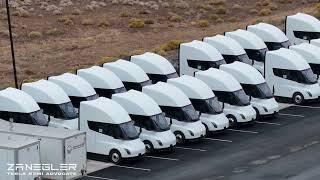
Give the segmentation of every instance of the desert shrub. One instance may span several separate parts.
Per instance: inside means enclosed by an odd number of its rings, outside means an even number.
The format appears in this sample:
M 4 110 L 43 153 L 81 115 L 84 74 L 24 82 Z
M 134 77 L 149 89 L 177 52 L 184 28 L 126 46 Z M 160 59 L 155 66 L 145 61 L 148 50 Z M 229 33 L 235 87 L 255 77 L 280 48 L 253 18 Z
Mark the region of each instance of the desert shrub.
M 41 38 L 42 37 L 42 33 L 37 31 L 32 31 L 28 33 L 28 37 L 34 39 Z
M 256 9 L 252 9 L 248 11 L 250 12 L 248 13 L 253 14 L 257 14 L 259 11 Z
M 215 21 L 220 18 L 219 17 L 217 14 L 210 14 L 209 17 L 210 20 Z
M 107 56 L 103 56 L 103 58 L 102 56 L 98 62 L 98 65 L 101 65 L 105 63 L 114 61 L 118 58 Z
M 293 3 L 294 0 L 279 0 L 279 3 L 286 4 Z
M 267 16 L 271 14 L 273 12 L 271 10 L 267 8 L 264 8 L 260 10 L 259 13 L 260 16 Z
M 159 49 L 160 50 L 162 50 L 166 52 L 169 51 L 174 50 L 179 48 L 180 43 L 184 42 L 180 40 L 173 40 L 169 41 L 169 42 L 165 44 L 160 46 Z
M 212 9 L 212 7 L 210 5 L 206 4 L 200 4 L 199 7 L 199 9 L 202 9 L 208 11 Z
M 58 29 L 57 28 L 53 28 L 46 31 L 47 36 L 48 35 L 50 35 L 54 36 L 59 34 L 62 32 L 58 31 Z
M 219 18 L 215 21 L 218 23 L 223 23 L 225 21 L 221 18 Z
M 121 17 L 129 17 L 129 13 L 126 11 L 125 11 L 121 13 L 120 16 Z
M 271 3 L 272 4 L 269 4 L 268 8 L 271 10 L 277 10 L 278 8 L 279 7 L 275 4 Z
M 148 19 L 143 22 L 146 24 L 154 24 L 155 23 L 154 20 L 150 19 Z
M 231 17 L 227 20 L 230 22 L 238 22 L 240 20 L 236 17 Z
M 98 27 L 105 28 L 109 27 L 110 25 L 110 23 L 106 20 L 102 21 L 101 20 L 98 24 Z
M 94 21 L 92 19 L 88 18 L 87 19 L 83 19 L 81 22 L 81 24 L 85 26 L 89 26 L 94 25 Z
M 209 26 L 209 22 L 206 20 L 199 20 L 197 23 L 199 27 L 208 27 Z
M 241 5 L 237 4 L 234 4 L 232 7 L 232 9 L 237 10 L 241 9 Z
M 80 15 L 81 13 L 82 12 L 78 9 L 75 9 L 72 11 L 72 15 Z
M 169 18 L 170 21 L 175 22 L 181 22 L 183 20 L 182 16 L 180 16 L 176 14 L 172 14 Z
M 227 12 L 227 8 L 224 6 L 218 6 L 216 10 L 216 14 L 226 14 Z
M 271 3 L 270 2 L 269 0 L 265 0 L 263 1 L 262 2 L 262 6 L 267 6 Z
M 226 5 L 226 0 L 210 0 L 209 3 L 209 4 L 214 5 Z
M 129 26 L 131 28 L 143 28 L 145 25 L 144 21 L 140 19 L 132 19 L 131 21 L 130 19 Z
M 58 20 L 58 22 L 64 23 L 66 25 L 73 25 L 74 24 L 72 18 L 68 16 L 62 16 L 64 17 L 60 17 L 56 20 Z
M 150 11 L 146 9 L 142 9 L 144 10 L 141 10 L 140 9 L 139 14 L 151 14 L 151 11 Z

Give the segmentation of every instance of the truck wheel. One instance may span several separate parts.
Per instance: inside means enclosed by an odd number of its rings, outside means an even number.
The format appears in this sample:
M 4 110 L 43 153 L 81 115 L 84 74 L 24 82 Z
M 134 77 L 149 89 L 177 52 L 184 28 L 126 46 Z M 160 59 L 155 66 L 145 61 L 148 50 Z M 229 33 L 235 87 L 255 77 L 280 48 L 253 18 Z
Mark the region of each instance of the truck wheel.
M 149 154 L 153 152 L 154 150 L 153 144 L 149 141 L 143 141 L 145 145 L 146 153 L 147 154 Z
M 206 136 L 210 136 L 210 132 L 208 126 L 206 124 L 202 123 L 205 127 L 206 131 Z
M 183 133 L 179 131 L 178 131 L 174 132 L 174 133 L 176 137 L 177 144 L 183 144 L 185 141 L 185 137 Z
M 298 92 L 293 94 L 293 98 L 292 98 L 294 103 L 298 105 L 305 103 L 304 102 L 304 96 L 300 93 Z
M 232 115 L 227 115 L 226 117 L 228 118 L 229 122 L 229 126 L 233 128 L 234 128 L 238 127 L 238 123 L 236 118 Z
M 121 153 L 117 150 L 111 150 L 109 156 L 110 163 L 111 162 L 115 164 L 120 164 L 122 160 L 122 158 Z

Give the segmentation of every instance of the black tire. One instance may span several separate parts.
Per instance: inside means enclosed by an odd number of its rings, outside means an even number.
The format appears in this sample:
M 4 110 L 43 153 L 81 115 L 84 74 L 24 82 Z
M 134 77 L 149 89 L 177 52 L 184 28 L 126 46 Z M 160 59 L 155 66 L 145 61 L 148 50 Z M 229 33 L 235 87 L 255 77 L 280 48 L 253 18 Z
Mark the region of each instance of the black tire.
M 146 154 L 150 154 L 154 152 L 154 148 L 153 144 L 149 141 L 145 140 L 146 141 L 143 141 L 145 145 L 146 149 Z
M 297 92 L 293 94 L 292 100 L 294 104 L 300 105 L 304 103 L 304 97 L 302 93 L 298 92 Z
M 177 144 L 181 144 L 185 143 L 185 137 L 183 133 L 179 131 L 175 131 L 177 132 L 174 132 L 174 134 L 176 137 Z
M 121 153 L 117 150 L 113 149 L 115 150 L 111 150 L 109 154 L 109 161 L 115 164 L 120 164 L 122 162 L 122 158 Z
M 256 120 L 262 119 L 261 118 L 261 116 L 257 108 L 254 107 L 254 109 L 256 113 Z
M 229 122 L 229 127 L 233 128 L 237 128 L 238 127 L 238 123 L 236 118 L 232 115 L 227 115 L 226 117 L 228 118 Z
M 206 124 L 202 123 L 205 127 L 206 131 L 206 136 L 210 136 L 211 135 L 211 131 L 210 133 L 208 126 Z

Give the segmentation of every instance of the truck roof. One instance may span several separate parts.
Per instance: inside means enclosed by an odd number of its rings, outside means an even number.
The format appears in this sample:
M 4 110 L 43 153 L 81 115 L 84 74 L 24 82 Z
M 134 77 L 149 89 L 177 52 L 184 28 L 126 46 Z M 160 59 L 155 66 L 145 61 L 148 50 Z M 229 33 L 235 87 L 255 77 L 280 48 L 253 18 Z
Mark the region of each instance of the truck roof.
M 20 149 L 26 147 L 31 146 L 35 144 L 39 144 L 40 142 L 40 141 L 34 138 L 33 138 L 26 136 L 19 136 L 11 134 L 0 133 L 0 140 L 1 144 L 0 145 L 0 149 Z
M 97 66 L 92 66 L 92 67 L 84 69 L 81 69 L 77 70 L 77 75 L 81 77 L 91 84 L 94 88 L 109 89 L 115 89 L 119 88 L 124 87 L 124 86 L 122 82 L 116 74 L 115 74 L 111 71 L 105 68 Z
M 134 63 L 140 67 L 148 74 L 171 74 L 176 72 L 176 71 L 172 64 L 165 58 L 164 57 L 154 53 L 148 52 L 145 53 L 140 55 L 131 56 L 131 60 L 130 61 Z
M 44 137 L 54 139 L 64 139 L 76 136 L 76 135 L 86 133 L 82 131 L 67 129 L 42 126 L 18 123 L 12 123 L 12 127 L 14 128 L 9 128 L 11 127 L 10 122 L 2 120 L 0 120 L 0 131 L 1 133 L 5 133 L 7 132 L 11 134 L 24 135 L 31 136 Z
M 191 99 L 206 99 L 211 98 L 215 96 L 211 89 L 207 84 L 200 80 L 194 77 L 186 75 L 184 75 L 178 78 L 169 79 L 167 83 L 170 84 L 171 84 L 177 87 L 181 90 Z
M 80 103 L 80 121 L 82 117 L 86 120 L 88 120 L 105 123 L 114 124 L 120 124 L 131 121 L 131 119 L 128 114 L 127 112 L 121 105 L 114 101 L 110 99 L 102 97 L 99 98 L 91 101 L 84 101 Z
M 27 113 L 34 112 L 40 110 L 40 108 L 34 99 L 28 94 L 20 90 L 14 88 L 10 88 L 10 87 L 0 91 L 0 111 L 14 112 Z
M 111 71 L 117 75 L 122 81 L 129 82 L 143 82 L 149 80 L 149 79 L 148 75 L 144 72 L 142 68 L 141 68 L 137 65 L 131 62 L 124 60 L 121 59 L 114 62 L 107 63 L 103 64 L 103 67 Z
M 209 44 L 201 41 L 195 40 L 193 41 L 188 43 L 184 43 L 180 44 L 180 56 L 182 56 L 182 53 L 184 57 L 188 57 L 186 58 L 192 60 L 205 61 L 218 61 L 223 59 L 223 58 L 219 51 L 215 48 Z
M 38 80 L 38 81 L 27 83 L 22 84 L 21 90 L 27 93 L 32 96 L 34 100 L 38 103 L 55 104 L 60 104 L 68 102 L 70 102 L 70 100 L 68 96 L 64 90 L 61 87 L 54 83 L 46 80 Z
M 181 107 L 191 104 L 191 103 L 188 97 L 178 88 L 172 85 L 163 82 L 159 82 L 153 85 L 146 86 L 142 88 L 142 92 L 148 95 L 156 101 L 158 105 L 162 106 Z
M 307 62 L 301 55 L 296 52 L 295 51 L 283 48 L 280 48 L 282 49 L 267 52 L 266 57 L 266 61 L 268 65 L 271 65 L 271 67 L 274 67 L 282 69 L 300 70 L 304 70 L 310 68 L 309 64 Z
M 210 68 L 209 70 L 196 72 L 195 77 L 198 78 L 204 82 L 213 90 L 219 91 L 223 91 L 232 92 L 237 90 L 242 89 L 242 88 L 239 82 L 230 74 L 222 70 L 216 69 L 214 68 Z
M 249 49 L 258 50 L 267 48 L 266 44 L 263 41 L 263 40 L 253 33 L 245 30 L 239 29 L 238 30 L 230 32 L 226 32 L 225 35 L 226 36 L 231 38 L 235 40 L 245 49 Z
M 48 80 L 58 85 L 66 92 L 68 96 L 82 97 L 86 97 L 91 96 L 96 94 L 96 93 L 92 86 L 85 80 L 81 77 L 74 74 L 69 73 L 65 73 L 61 75 L 48 77 Z
M 311 63 L 320 64 L 320 56 L 319 51 L 320 53 L 320 47 L 316 46 L 312 44 L 306 43 L 302 43 L 302 44 L 290 46 L 289 49 L 296 51 L 298 53 L 306 59 L 308 63 Z
M 282 31 L 277 27 L 270 24 L 264 23 L 257 23 L 259 24 L 251 25 L 247 26 L 247 31 L 251 32 L 255 34 L 259 37 L 265 42 L 276 42 L 280 43 L 283 42 L 288 41 L 288 39 L 283 31 Z
M 299 31 L 314 32 L 320 32 L 320 21 L 316 18 L 310 15 L 302 13 L 296 13 L 298 14 L 287 16 L 286 19 L 286 23 L 289 24 L 291 25 L 289 26 L 296 26 Z
M 206 37 L 202 40 L 205 42 L 211 45 L 217 49 L 221 54 L 226 55 L 241 55 L 246 53 L 245 51 L 239 43 L 233 39 L 229 37 L 221 35 L 215 35 L 217 36 L 210 37 Z
M 115 94 L 112 96 L 112 100 L 116 101 L 117 102 L 130 114 L 148 116 L 150 116 L 158 114 L 162 112 L 159 106 L 151 97 L 144 93 L 135 90 L 131 90 L 125 93 Z
M 239 82 L 245 84 L 255 84 L 253 85 L 260 84 L 266 82 L 261 73 L 256 69 L 254 67 L 244 63 L 235 61 L 236 62 L 234 62 L 230 64 L 225 64 L 220 66 L 220 69 L 230 74 Z

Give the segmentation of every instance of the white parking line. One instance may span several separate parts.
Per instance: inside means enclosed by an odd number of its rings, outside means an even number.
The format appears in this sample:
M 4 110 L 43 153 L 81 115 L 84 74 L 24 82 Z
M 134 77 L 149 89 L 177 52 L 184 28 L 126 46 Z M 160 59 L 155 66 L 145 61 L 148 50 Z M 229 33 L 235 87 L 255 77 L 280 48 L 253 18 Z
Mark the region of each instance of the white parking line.
M 260 132 L 252 131 L 241 130 L 235 129 L 227 129 L 227 130 L 236 132 L 249 133 L 253 134 L 257 134 Z
M 294 114 L 280 113 L 277 114 L 283 116 L 287 116 L 300 117 L 306 117 L 304 115 Z
M 320 109 L 320 107 L 309 106 L 301 105 L 293 105 L 293 106 L 307 108 L 316 109 Z
M 257 121 L 255 122 L 259 124 L 263 124 L 274 125 L 281 126 L 281 124 L 279 123 L 274 123 L 262 121 Z
M 195 151 L 199 151 L 204 152 L 208 150 L 200 149 L 190 148 L 177 146 L 175 148 L 179 149 L 190 150 Z
M 179 159 L 171 158 L 162 157 L 154 156 L 144 156 L 150 158 L 165 160 L 174 161 L 179 161 Z
M 94 176 L 86 175 L 83 177 L 87 177 L 96 179 L 109 180 L 116 180 L 118 179 L 107 178 Z
M 126 166 L 118 165 L 114 165 L 114 167 L 118 167 L 123 168 L 131 169 L 145 171 L 151 171 L 151 169 L 140 168 L 136 167 Z
M 231 143 L 234 141 L 222 139 L 210 138 L 203 138 L 207 140 L 215 141 L 226 142 Z

